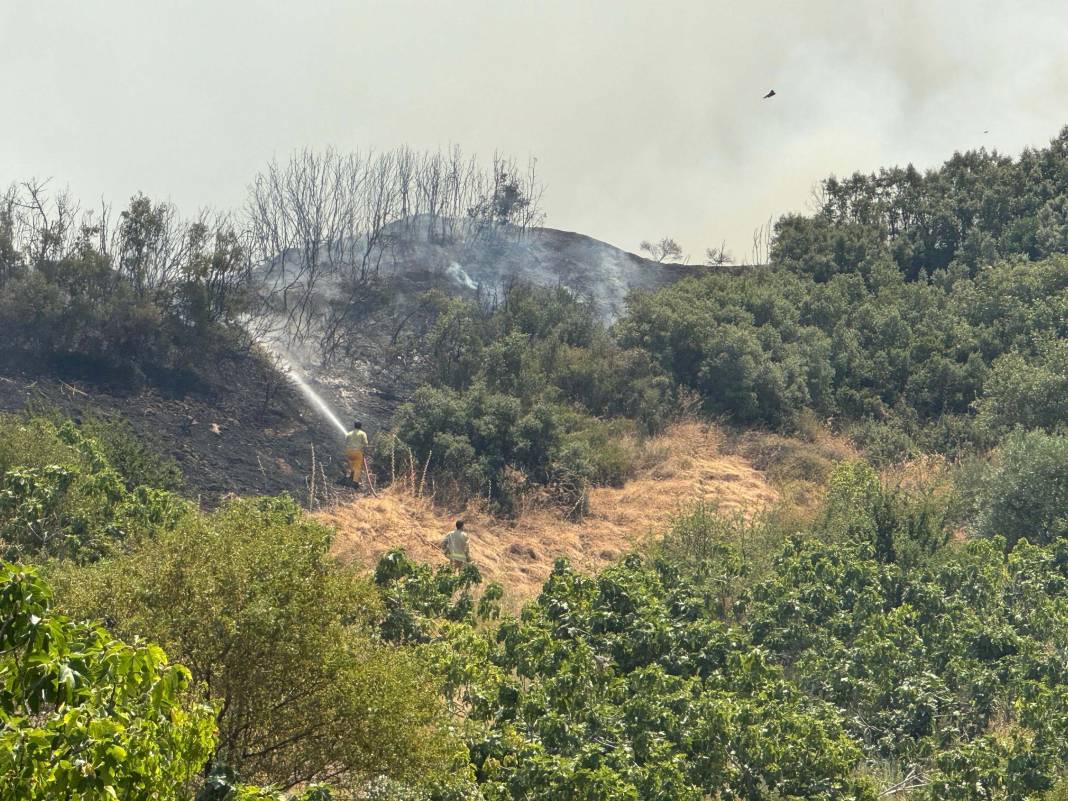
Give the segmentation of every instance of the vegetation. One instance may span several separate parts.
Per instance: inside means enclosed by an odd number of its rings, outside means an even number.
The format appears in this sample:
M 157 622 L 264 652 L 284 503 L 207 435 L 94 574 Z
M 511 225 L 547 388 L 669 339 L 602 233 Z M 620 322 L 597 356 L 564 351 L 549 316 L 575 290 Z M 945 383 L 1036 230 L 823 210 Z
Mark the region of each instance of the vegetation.
M 220 734 L 210 765 L 227 766 L 248 780 L 289 788 L 324 779 L 348 788 L 380 773 L 414 783 L 448 762 L 450 743 L 432 685 L 412 653 L 377 643 L 371 628 L 382 614 L 369 582 L 334 566 L 327 553 L 330 532 L 303 519 L 299 507 L 288 499 L 237 500 L 210 515 L 192 515 L 123 556 L 90 568 L 65 572 L 57 580 L 64 588 L 65 602 L 83 614 L 108 619 L 122 636 L 147 636 L 189 667 L 196 687 L 221 703 L 215 719 Z
M 659 801 L 900 798 L 975 801 L 1062 799 L 1068 787 L 1068 515 L 1068 435 L 1064 429 L 1068 283 L 1068 134 L 1015 160 L 984 152 L 961 154 L 925 176 L 910 168 L 826 182 L 819 213 L 780 219 L 766 266 L 728 275 L 722 269 L 631 299 L 626 315 L 609 330 L 571 293 L 513 285 L 495 304 L 424 298 L 426 383 L 398 414 L 396 435 L 374 446 L 445 494 L 486 497 L 507 512 L 534 494 L 581 515 L 590 485 L 625 481 L 641 442 L 685 406 L 765 431 L 735 439 L 776 480 L 814 487 L 807 511 L 724 516 L 707 504 L 684 511 L 653 543 L 594 576 L 558 562 L 539 596 L 512 615 L 502 613 L 502 587 L 482 586 L 477 567 L 433 569 L 392 551 L 365 578 L 331 560 L 330 535 L 287 497 L 234 499 L 209 514 L 172 494 L 178 476 L 112 421 L 0 418 L 0 715 L 0 798 L 192 798 L 204 800 L 355 797 L 389 799 L 655 799 Z M 174 227 L 167 208 L 136 197 L 107 248 L 100 229 L 74 227 L 64 206 L 44 206 L 29 186 L 0 215 L 0 332 L 15 358 L 78 362 L 129 381 L 184 380 L 214 342 L 230 348 L 242 305 L 240 240 L 226 227 Z M 534 212 L 513 169 L 499 168 L 491 184 L 467 187 L 473 232 Z M 303 179 L 319 162 L 305 157 L 262 178 L 258 192 Z M 816 446 L 825 419 L 861 448 Z M 449 236 L 446 212 L 436 206 L 427 237 Z M 901 460 L 931 451 L 959 457 L 938 462 Z M 304 271 L 321 268 L 315 248 L 303 251 Z M 56 588 L 58 602 L 30 566 L 32 560 Z M 388 157 L 370 166 L 396 177 Z M 298 302 L 288 324 L 306 325 Z M 187 667 L 168 666 L 161 647 Z
M 1034 543 L 1047 544 L 1068 537 L 1068 436 L 1055 436 L 1039 431 L 1011 435 L 996 452 L 993 465 L 988 468 L 978 488 L 978 507 L 974 525 L 975 532 L 981 536 L 1004 536 L 1010 544 L 1025 538 Z
M 97 441 L 86 436 L 69 420 L 58 427 L 49 418 L 0 416 L 0 551 L 5 559 L 63 559 L 84 564 L 118 552 L 125 543 L 145 537 L 149 532 L 172 527 L 186 510 L 185 501 L 161 489 L 145 486 L 128 489 L 128 482 L 111 464 Z M 141 454 L 140 446 L 127 451 Z
M 519 284 L 509 288 L 498 306 L 487 308 L 459 300 L 446 302 L 426 340 L 432 367 L 431 383 L 417 391 L 397 415 L 397 435 L 404 453 L 417 460 L 416 469 L 430 469 L 445 488 L 493 499 L 506 511 L 514 510 L 519 498 L 537 487 L 548 487 L 555 501 L 574 513 L 584 512 L 588 487 L 593 483 L 619 485 L 629 476 L 638 438 L 658 430 L 673 412 L 673 395 L 669 380 L 641 350 L 625 350 L 614 343 L 590 307 L 563 289 L 545 290 Z M 379 444 L 380 448 L 396 449 L 397 443 Z
M 236 322 L 248 309 L 247 262 L 245 248 L 232 221 L 226 218 L 180 221 L 174 207 L 139 196 L 133 198 L 115 230 L 108 229 L 107 219 L 83 214 L 74 201 L 63 194 L 50 199 L 43 184 L 28 184 L 10 189 L 0 200 L 0 336 L 6 344 L 3 354 L 7 366 L 49 366 L 62 372 L 130 387 L 148 382 L 185 390 L 204 379 L 207 366 L 228 360 L 235 343 L 246 337 Z
M 842 421 L 873 454 L 895 457 L 917 450 L 955 451 L 989 445 L 1015 427 L 1054 429 L 1063 424 L 1065 318 L 1060 312 L 1068 286 L 1068 241 L 1058 237 L 1058 216 L 1068 184 L 1068 128 L 1044 150 L 1027 150 L 1017 161 L 983 151 L 960 154 L 925 176 L 911 168 L 824 182 L 822 207 L 814 217 L 786 216 L 775 227 L 770 266 L 737 276 L 714 272 L 656 293 L 636 296 L 617 333 L 622 347 L 646 349 L 676 382 L 699 393 L 706 411 L 744 423 L 791 427 L 806 410 Z
M 680 517 L 649 557 L 630 556 L 597 576 L 586 576 L 559 562 L 538 599 L 494 628 L 454 612 L 453 587 L 427 582 L 394 582 L 395 553 L 378 568 L 397 614 L 443 655 L 444 692 L 467 709 L 466 735 L 478 791 L 486 798 L 544 797 L 621 798 L 874 798 L 879 788 L 910 787 L 907 797 L 935 799 L 1039 799 L 1058 785 L 1068 766 L 1060 630 L 1067 622 L 1061 597 L 1068 580 L 1066 541 L 1043 546 L 994 539 L 953 540 L 948 525 L 949 495 L 883 482 L 867 464 L 847 461 L 832 472 L 822 509 L 810 525 L 791 535 L 772 517 L 745 522 L 702 506 Z
M 31 568 L 0 562 L 0 786 L 0 798 L 25 801 L 57 799 L 179 798 L 211 750 L 214 739 L 212 707 L 194 702 L 186 691 L 191 677 L 184 667 L 170 665 L 158 646 L 127 645 L 97 626 L 75 623 L 53 610 L 50 589 Z

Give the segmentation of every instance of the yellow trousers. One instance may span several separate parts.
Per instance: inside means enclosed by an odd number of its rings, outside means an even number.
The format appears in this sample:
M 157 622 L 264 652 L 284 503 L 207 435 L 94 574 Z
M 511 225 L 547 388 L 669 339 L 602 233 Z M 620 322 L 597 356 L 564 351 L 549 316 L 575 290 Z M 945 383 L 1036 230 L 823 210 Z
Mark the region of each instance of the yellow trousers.
M 349 474 L 351 479 L 354 483 L 358 483 L 364 467 L 364 455 L 362 451 L 351 450 L 346 452 L 346 456 L 349 466 Z

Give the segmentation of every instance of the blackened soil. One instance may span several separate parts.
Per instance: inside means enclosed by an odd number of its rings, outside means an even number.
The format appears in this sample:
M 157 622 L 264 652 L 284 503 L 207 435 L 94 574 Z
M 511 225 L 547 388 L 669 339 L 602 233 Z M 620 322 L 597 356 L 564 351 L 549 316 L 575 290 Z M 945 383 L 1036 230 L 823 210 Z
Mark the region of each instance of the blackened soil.
M 85 414 L 122 415 L 143 440 L 176 459 L 185 476 L 185 494 L 210 508 L 229 495 L 272 494 L 287 492 L 303 504 L 309 501 L 309 480 L 314 468 L 318 482 L 335 484 L 343 469 L 341 433 L 309 407 L 289 381 L 254 354 L 232 356 L 219 372 L 227 377 L 223 385 L 181 395 L 150 388 L 129 390 L 61 377 L 53 371 L 39 373 L 23 370 L 0 371 L 0 411 L 56 411 L 75 419 Z M 387 423 L 391 408 L 361 413 L 371 432 Z

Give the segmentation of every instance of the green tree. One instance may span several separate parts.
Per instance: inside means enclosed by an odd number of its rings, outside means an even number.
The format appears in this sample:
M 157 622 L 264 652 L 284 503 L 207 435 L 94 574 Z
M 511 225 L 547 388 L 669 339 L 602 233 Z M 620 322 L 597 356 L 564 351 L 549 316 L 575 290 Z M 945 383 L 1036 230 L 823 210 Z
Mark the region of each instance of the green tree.
M 32 801 L 146 798 L 179 799 L 214 748 L 214 710 L 206 704 L 192 703 L 188 692 L 190 672 L 180 665 L 169 665 L 163 651 L 155 645 L 126 645 L 97 626 L 75 623 L 52 609 L 51 590 L 30 567 L 0 562 L 0 732 L 0 800 Z
M 1068 419 L 1068 340 L 1059 339 L 1040 342 L 1037 354 L 1030 358 L 1018 352 L 1008 353 L 994 361 L 981 398 L 976 403 L 978 425 L 995 436 L 1003 435 L 1018 427 L 1026 429 L 1039 428 L 1050 431 L 1063 427 Z
M 975 525 L 976 533 L 983 537 L 1002 536 L 1011 545 L 1021 539 L 1040 544 L 1046 544 L 1068 536 L 1068 436 L 1033 431 L 1011 435 L 996 452 L 994 466 L 983 483 Z
M 379 773 L 413 784 L 448 769 L 455 752 L 432 677 L 423 670 L 415 653 L 377 641 L 373 627 L 381 611 L 370 583 L 333 564 L 328 552 L 330 531 L 306 520 L 295 502 L 282 498 L 234 501 L 209 516 L 193 513 L 129 554 L 88 569 L 65 571 L 62 576 L 72 608 L 112 619 L 119 632 L 158 640 L 190 667 L 197 690 L 218 703 L 218 744 L 210 764 L 231 766 L 242 779 L 286 789 L 320 780 L 351 790 Z

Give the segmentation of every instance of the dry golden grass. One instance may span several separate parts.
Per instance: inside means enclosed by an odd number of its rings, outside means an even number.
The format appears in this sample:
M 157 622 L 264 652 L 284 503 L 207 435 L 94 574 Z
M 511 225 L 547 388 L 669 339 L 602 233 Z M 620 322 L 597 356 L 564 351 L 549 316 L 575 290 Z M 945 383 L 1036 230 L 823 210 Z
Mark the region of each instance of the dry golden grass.
M 623 488 L 596 488 L 590 495 L 590 514 L 581 522 L 568 522 L 552 509 L 528 510 L 518 520 L 504 521 L 470 508 L 463 514 L 470 537 L 472 556 L 486 579 L 500 582 L 513 599 L 529 598 L 539 591 L 556 558 L 564 555 L 578 568 L 593 571 L 613 561 L 644 538 L 661 534 L 671 516 L 697 501 L 715 502 L 725 511 L 758 512 L 776 501 L 778 496 L 765 477 L 740 455 L 725 453 L 719 430 L 698 422 L 682 422 L 645 444 L 636 475 Z M 389 487 L 376 497 L 364 497 L 319 511 L 315 518 L 338 529 L 333 552 L 343 561 L 370 567 L 386 551 L 401 546 L 415 559 L 436 564 L 445 562 L 438 543 L 450 529 L 457 515 L 407 491 Z
M 790 437 L 771 432 L 755 430 L 734 433 L 725 449 L 740 456 L 764 474 L 780 496 L 780 512 L 787 515 L 801 527 L 817 511 L 823 498 L 827 479 L 840 461 L 861 458 L 848 439 L 832 432 L 823 424 L 810 417 L 802 418 L 799 435 Z

